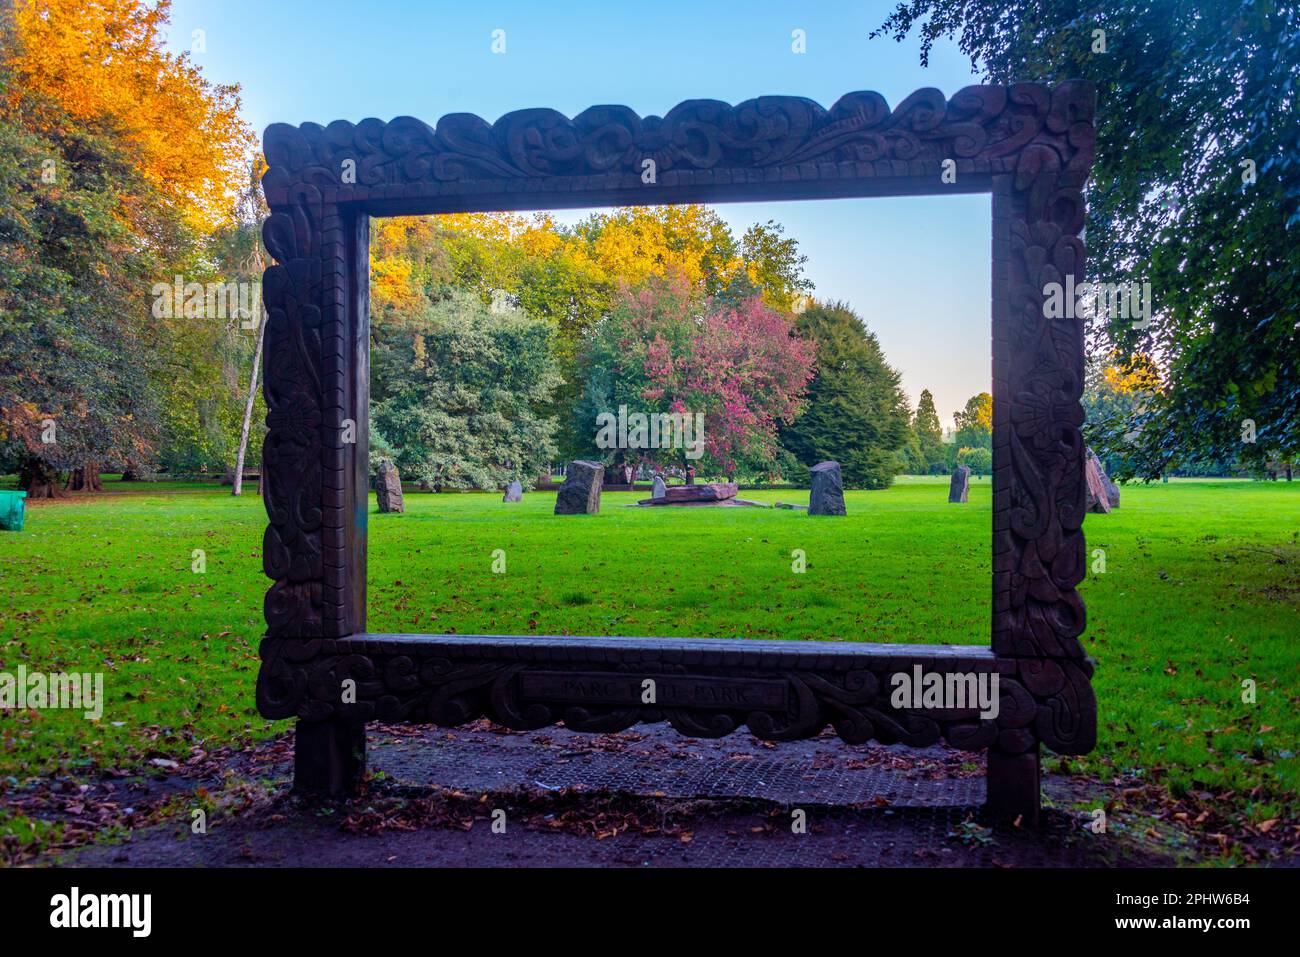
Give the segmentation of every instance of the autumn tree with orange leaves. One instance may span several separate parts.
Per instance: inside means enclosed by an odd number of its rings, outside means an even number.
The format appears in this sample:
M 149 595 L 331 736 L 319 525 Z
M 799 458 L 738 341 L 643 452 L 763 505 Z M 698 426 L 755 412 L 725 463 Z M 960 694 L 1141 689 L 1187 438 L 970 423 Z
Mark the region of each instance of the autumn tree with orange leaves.
M 56 494 L 59 471 L 94 489 L 100 464 L 147 463 L 155 459 L 170 427 L 203 429 L 198 410 L 213 407 L 215 346 L 230 333 L 206 321 L 171 326 L 152 315 L 150 290 L 178 273 L 202 280 L 214 234 L 232 227 L 237 190 L 247 179 L 252 133 L 239 118 L 237 90 L 208 83 L 189 59 L 163 50 L 169 4 L 121 0 L 18 0 L 0 28 L 0 167 L 12 173 L 0 179 L 0 455 L 21 469 L 23 486 L 35 497 Z

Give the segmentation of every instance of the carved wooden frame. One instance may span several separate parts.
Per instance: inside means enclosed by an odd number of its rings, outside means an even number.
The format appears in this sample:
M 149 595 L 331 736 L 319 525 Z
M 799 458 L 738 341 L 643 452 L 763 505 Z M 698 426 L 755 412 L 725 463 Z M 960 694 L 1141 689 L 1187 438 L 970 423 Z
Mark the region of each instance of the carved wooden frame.
M 802 97 L 763 97 L 734 106 L 709 99 L 683 102 L 663 117 L 640 117 L 623 106 L 594 106 L 573 119 L 546 108 L 514 112 L 492 124 L 469 114 L 446 115 L 434 128 L 412 118 L 269 127 L 265 135 L 266 244 L 276 263 L 265 272 L 263 292 L 267 308 L 264 572 L 271 578 L 256 700 L 264 717 L 298 717 L 296 785 L 307 792 L 350 793 L 364 768 L 364 722 L 373 719 L 459 724 L 485 715 L 517 729 L 561 721 L 578 730 L 607 731 L 664 719 L 685 734 L 716 737 L 744 725 L 761 738 L 784 740 L 813 736 L 831 724 L 843 739 L 930 744 L 941 737 L 958 747 L 989 750 L 988 803 L 997 813 L 1037 817 L 1039 742 L 1062 754 L 1086 753 L 1096 742 L 1092 666 L 1079 641 L 1086 618 L 1076 587 L 1084 576 L 1083 320 L 1044 320 L 1043 286 L 1083 278 L 1083 197 L 1094 148 L 1092 89 L 1073 83 L 967 87 L 948 100 L 936 89 L 921 89 L 892 110 L 876 92 L 849 93 L 828 110 Z M 671 639 L 373 635 L 366 632 L 366 517 L 368 506 L 368 238 L 370 216 L 617 205 L 985 192 L 992 194 L 993 510 L 992 647 Z M 998 718 L 985 721 L 972 712 L 896 711 L 889 705 L 889 675 L 917 664 L 938 671 L 998 671 L 1002 693 Z M 657 705 L 640 703 L 644 677 L 659 681 Z M 356 680 L 357 701 L 343 703 L 345 678 Z M 955 163 L 956 183 L 944 183 L 945 160 Z M 643 181 L 647 159 L 654 161 L 654 182 Z M 357 441 L 344 442 L 349 419 Z

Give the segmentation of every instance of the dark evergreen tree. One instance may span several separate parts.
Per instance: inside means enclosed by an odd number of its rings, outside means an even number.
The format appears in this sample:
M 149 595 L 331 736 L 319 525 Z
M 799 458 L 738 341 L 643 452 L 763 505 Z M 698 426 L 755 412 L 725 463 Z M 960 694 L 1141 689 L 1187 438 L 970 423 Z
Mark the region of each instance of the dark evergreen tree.
M 839 461 L 847 488 L 887 488 L 902 464 L 900 456 L 908 438 L 909 414 L 897 371 L 887 364 L 877 338 L 851 309 L 840 303 L 815 303 L 796 319 L 797 334 L 817 347 L 817 370 L 809 389 L 806 412 L 781 432 L 782 443 L 804 465 L 810 466 L 824 460 Z
M 947 463 L 947 451 L 944 444 L 940 422 L 931 392 L 926 388 L 921 393 L 917 408 L 912 420 L 912 428 L 924 465 L 922 471 L 934 474 L 945 471 Z

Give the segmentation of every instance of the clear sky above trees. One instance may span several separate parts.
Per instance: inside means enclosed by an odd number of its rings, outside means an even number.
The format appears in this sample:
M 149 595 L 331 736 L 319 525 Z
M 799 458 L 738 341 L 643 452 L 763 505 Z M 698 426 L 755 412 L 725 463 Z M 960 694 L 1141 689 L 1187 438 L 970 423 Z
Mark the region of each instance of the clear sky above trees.
M 918 64 L 920 44 L 867 39 L 890 9 L 885 3 L 784 3 L 689 5 L 690 27 L 685 29 L 679 8 L 597 2 L 433 4 L 381 0 L 358 7 L 351 2 L 267 3 L 248 0 L 176 0 L 168 33 L 174 50 L 191 50 L 194 30 L 204 30 L 205 51 L 192 56 L 214 82 L 240 82 L 244 115 L 259 133 L 270 123 L 413 115 L 431 122 L 448 112 L 467 111 L 493 119 L 514 109 L 546 105 L 573 115 L 596 102 L 627 104 L 642 114 L 662 114 L 683 99 L 707 97 L 736 102 L 763 94 L 803 95 L 828 107 L 845 92 L 874 88 L 895 104 L 920 87 L 935 86 L 950 94 L 976 80 L 967 60 L 951 45 L 940 44 L 927 70 Z M 739 238 L 750 224 L 774 219 L 800 242 L 817 297 L 845 301 L 869 323 L 914 406 L 923 387 L 931 389 L 946 428 L 968 397 L 989 388 L 989 205 L 983 195 L 939 198 L 723 205 L 716 208 Z M 506 55 L 491 54 L 491 32 L 506 30 Z M 805 30 L 807 53 L 791 52 L 791 32 Z

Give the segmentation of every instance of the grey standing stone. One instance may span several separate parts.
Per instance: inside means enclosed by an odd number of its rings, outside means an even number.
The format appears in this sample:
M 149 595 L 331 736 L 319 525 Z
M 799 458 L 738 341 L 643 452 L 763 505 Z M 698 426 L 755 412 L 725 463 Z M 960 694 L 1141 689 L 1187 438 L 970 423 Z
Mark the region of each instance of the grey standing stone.
M 818 464 L 811 469 L 812 475 L 808 515 L 846 515 L 841 472 L 839 462 L 827 461 Z
M 404 503 L 400 475 L 394 464 L 385 460 L 379 465 L 376 475 L 376 487 L 378 507 L 381 513 L 395 512 L 399 513 L 404 512 Z
M 513 480 L 509 485 L 503 497 L 503 502 L 519 502 L 522 500 L 523 490 L 521 483 L 517 480 Z
M 1088 455 L 1085 461 L 1085 475 L 1086 509 L 1089 513 L 1107 514 L 1112 510 L 1104 476 L 1099 462 L 1094 455 Z
M 1088 447 L 1087 454 L 1089 462 L 1096 471 L 1102 485 L 1105 489 L 1110 510 L 1120 508 L 1120 491 L 1118 485 L 1108 477 L 1099 458 L 1092 449 Z
M 666 497 L 666 484 L 662 476 L 656 475 L 653 480 L 652 493 L 652 499 L 660 499 Z
M 558 492 L 554 514 L 593 514 L 599 511 L 601 489 L 603 482 L 604 467 L 598 463 L 581 460 L 577 460 L 571 463 L 564 481 Z
M 968 494 L 971 471 L 969 467 L 964 465 L 959 465 L 954 468 L 951 476 L 948 500 L 951 503 L 968 503 Z

